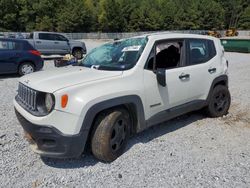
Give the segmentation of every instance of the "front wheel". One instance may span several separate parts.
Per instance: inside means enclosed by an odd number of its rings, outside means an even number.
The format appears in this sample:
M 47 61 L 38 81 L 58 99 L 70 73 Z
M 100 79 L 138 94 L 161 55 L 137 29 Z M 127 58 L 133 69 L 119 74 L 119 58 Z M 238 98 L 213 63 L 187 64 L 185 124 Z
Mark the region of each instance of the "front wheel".
M 230 93 L 227 87 L 222 85 L 217 85 L 219 86 L 216 86 L 212 92 L 212 93 L 208 106 L 206 107 L 206 111 L 209 116 L 212 117 L 220 117 L 227 114 L 230 107 L 231 102 L 231 98 Z
M 26 62 L 22 63 L 19 67 L 18 72 L 20 76 L 21 76 L 35 72 L 35 68 L 33 64 L 29 62 Z
M 83 50 L 81 49 L 75 49 L 73 52 L 73 56 L 78 59 L 78 60 L 83 58 Z
M 96 121 L 96 128 L 92 136 L 91 143 L 91 148 L 93 153 L 95 157 L 103 161 L 107 162 L 111 162 L 118 158 L 124 151 L 126 147 L 130 132 L 130 128 L 131 122 L 129 114 L 126 109 L 120 108 L 119 109 L 115 109 L 110 111 L 104 112 L 104 114 L 100 114 Z

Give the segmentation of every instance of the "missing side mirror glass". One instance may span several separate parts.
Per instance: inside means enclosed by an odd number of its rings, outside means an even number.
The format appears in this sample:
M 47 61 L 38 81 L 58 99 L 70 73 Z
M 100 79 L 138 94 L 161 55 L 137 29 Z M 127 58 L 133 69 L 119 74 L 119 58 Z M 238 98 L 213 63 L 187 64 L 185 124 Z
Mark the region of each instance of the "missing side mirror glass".
M 157 69 L 156 72 L 157 80 L 160 85 L 164 87 L 166 86 L 166 70 L 164 69 Z

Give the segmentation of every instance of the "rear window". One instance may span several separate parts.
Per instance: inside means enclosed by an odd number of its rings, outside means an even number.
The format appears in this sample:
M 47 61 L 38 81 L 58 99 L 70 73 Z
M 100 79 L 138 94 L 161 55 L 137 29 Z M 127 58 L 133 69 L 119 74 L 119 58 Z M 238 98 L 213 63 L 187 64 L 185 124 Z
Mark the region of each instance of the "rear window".
M 33 39 L 34 35 L 34 33 L 30 33 L 29 37 L 27 38 L 32 39 Z
M 189 65 L 194 65 L 204 63 L 208 61 L 214 57 L 216 56 L 216 52 L 214 44 L 212 40 L 200 39 L 190 39 L 189 42 L 188 46 L 189 56 Z

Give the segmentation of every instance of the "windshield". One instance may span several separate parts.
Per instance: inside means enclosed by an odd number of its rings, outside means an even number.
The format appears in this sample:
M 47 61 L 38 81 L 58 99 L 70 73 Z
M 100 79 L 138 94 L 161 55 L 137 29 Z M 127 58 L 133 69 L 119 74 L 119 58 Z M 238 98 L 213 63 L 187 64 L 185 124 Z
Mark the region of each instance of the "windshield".
M 113 41 L 115 42 L 105 44 L 99 47 L 94 49 L 80 62 L 80 66 L 82 66 L 94 68 L 100 70 L 127 70 L 133 67 L 134 67 L 141 55 L 145 47 L 147 42 L 147 38 L 143 37 L 139 38 L 132 38 L 123 40 Z

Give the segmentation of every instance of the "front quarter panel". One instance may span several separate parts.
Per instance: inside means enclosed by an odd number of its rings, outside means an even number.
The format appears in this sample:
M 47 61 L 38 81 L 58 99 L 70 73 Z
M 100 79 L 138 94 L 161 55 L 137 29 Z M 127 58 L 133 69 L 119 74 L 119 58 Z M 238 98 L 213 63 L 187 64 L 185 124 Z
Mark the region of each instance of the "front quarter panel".
M 90 108 L 97 104 L 113 99 L 126 96 L 138 96 L 141 100 L 143 104 L 143 88 L 141 83 L 143 83 L 141 74 L 132 74 L 128 73 L 130 76 L 122 76 L 114 78 L 101 80 L 101 81 L 92 82 L 84 85 L 79 86 L 75 86 L 61 90 L 60 90 L 53 94 L 55 95 L 56 99 L 55 109 L 60 111 L 64 111 L 68 113 L 71 113 L 80 117 L 75 129 L 78 133 L 81 129 L 83 121 L 86 115 Z M 66 94 L 68 95 L 68 103 L 65 109 L 61 107 L 61 96 Z

